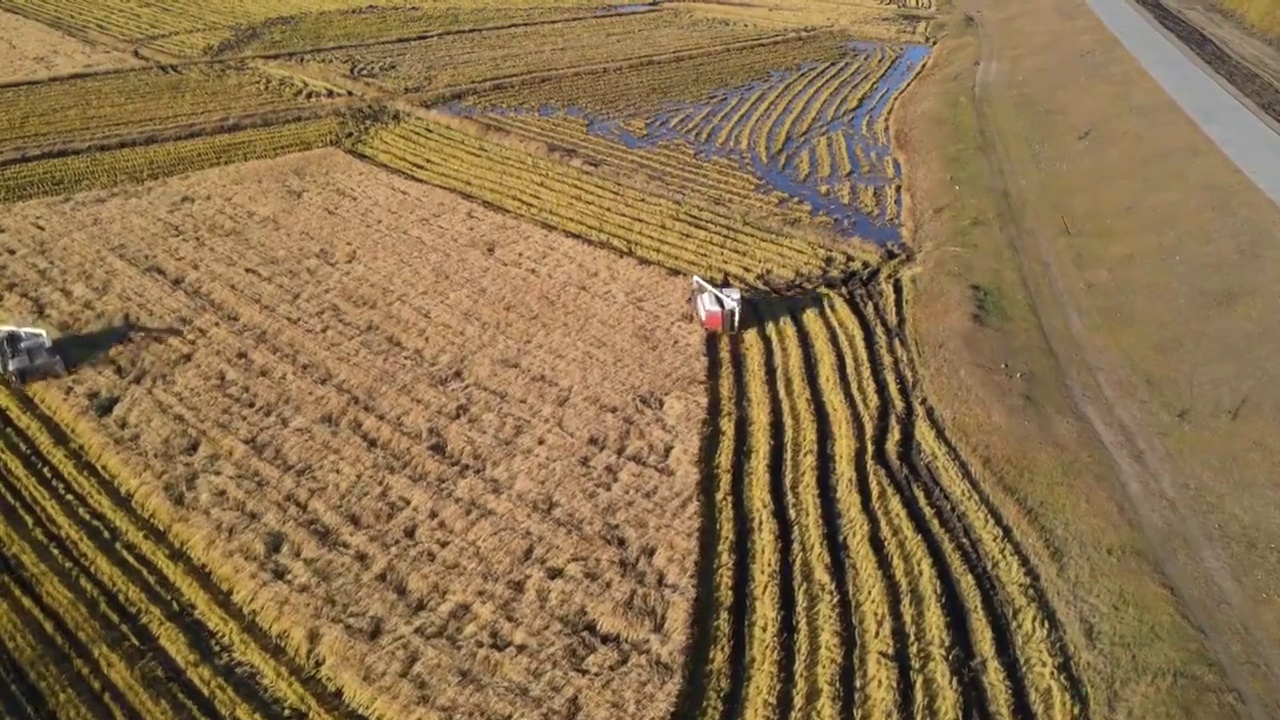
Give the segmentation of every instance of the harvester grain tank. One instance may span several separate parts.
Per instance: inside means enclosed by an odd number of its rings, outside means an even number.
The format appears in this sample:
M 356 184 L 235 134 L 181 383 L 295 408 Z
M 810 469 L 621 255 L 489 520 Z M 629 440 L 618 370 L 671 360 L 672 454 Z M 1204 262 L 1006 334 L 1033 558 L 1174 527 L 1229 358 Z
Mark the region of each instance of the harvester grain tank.
M 695 275 L 693 279 L 693 309 L 706 332 L 734 334 L 739 331 L 740 326 L 742 302 L 741 291 L 735 288 L 727 287 L 717 288 Z

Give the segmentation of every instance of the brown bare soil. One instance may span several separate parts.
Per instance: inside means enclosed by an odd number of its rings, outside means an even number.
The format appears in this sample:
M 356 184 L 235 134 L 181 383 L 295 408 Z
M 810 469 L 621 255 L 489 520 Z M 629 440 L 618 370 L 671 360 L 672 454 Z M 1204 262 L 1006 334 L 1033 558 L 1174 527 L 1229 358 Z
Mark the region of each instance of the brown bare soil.
M 146 186 L 8 206 L 0 231 L 5 253 L 0 306 L 61 329 L 75 371 L 63 385 L 43 387 L 82 412 L 81 432 L 103 441 L 132 468 L 138 500 L 193 543 L 265 624 L 314 656 L 333 677 L 399 717 L 658 718 L 667 715 L 679 685 L 693 596 L 697 527 L 697 457 L 705 398 L 703 339 L 684 324 L 686 281 L 489 211 L 446 192 L 387 174 L 331 149 L 184 176 Z M 137 325 L 131 333 L 113 324 L 126 312 Z
M 122 53 L 94 46 L 42 24 L 9 12 L 0 11 L 0 83 L 4 83 L 72 72 L 141 65 L 142 61 Z

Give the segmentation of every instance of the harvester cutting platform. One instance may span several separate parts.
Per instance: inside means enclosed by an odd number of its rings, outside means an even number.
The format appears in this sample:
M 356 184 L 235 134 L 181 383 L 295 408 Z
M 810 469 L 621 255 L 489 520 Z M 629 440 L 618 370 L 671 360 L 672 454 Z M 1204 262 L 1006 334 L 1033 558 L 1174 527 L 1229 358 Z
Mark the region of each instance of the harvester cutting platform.
M 28 381 L 49 376 L 63 377 L 67 374 L 65 365 L 54 349 L 52 341 L 44 330 L 28 327 L 0 326 L 0 376 L 16 387 Z
M 694 295 L 692 299 L 694 311 L 706 331 L 716 333 L 720 332 L 734 334 L 739 331 L 742 305 L 741 293 L 739 289 L 727 287 L 717 288 L 695 275 L 693 279 Z

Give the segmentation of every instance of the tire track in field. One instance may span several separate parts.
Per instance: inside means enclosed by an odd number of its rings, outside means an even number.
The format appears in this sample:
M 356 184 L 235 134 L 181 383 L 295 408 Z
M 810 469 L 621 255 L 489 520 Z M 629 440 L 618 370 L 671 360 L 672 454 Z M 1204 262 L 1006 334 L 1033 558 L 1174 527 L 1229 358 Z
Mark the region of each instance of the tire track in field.
M 735 477 L 705 480 L 707 486 L 733 481 L 732 507 L 715 507 L 715 518 L 734 517 L 737 543 L 703 541 L 703 564 L 732 551 L 736 583 L 730 596 L 699 600 L 699 626 L 730 628 L 731 652 L 719 659 L 696 648 L 693 656 L 709 663 L 699 675 L 728 683 L 717 720 L 752 717 L 742 696 L 748 683 L 782 684 L 775 717 L 1019 720 L 1088 718 L 1088 704 L 1058 621 L 1029 560 L 924 397 L 907 341 L 904 291 L 900 280 L 875 278 L 865 288 L 795 297 L 763 296 L 752 299 L 745 331 L 719 344 L 714 367 L 733 373 L 735 401 L 712 403 L 732 417 L 737 432 L 732 444 L 708 443 L 707 472 L 728 472 Z M 754 509 L 746 482 L 767 481 L 774 522 L 764 526 L 775 537 L 743 536 Z M 761 657 L 747 650 L 764 603 L 775 603 L 777 652 Z M 777 547 L 776 589 L 755 585 L 761 575 L 758 543 Z M 674 717 L 699 717 L 706 693 L 683 704 Z M 769 386 L 766 399 L 753 394 L 753 372 L 762 372 Z M 768 457 L 768 479 L 752 472 L 752 457 Z M 701 592 L 724 593 L 727 585 L 703 582 Z M 705 502 L 724 504 L 726 496 L 704 493 Z
M 1015 532 L 1001 517 L 993 502 L 982 490 L 974 470 L 948 435 L 940 418 L 926 396 L 921 392 L 915 370 L 915 357 L 909 341 L 905 288 L 901 277 L 894 277 L 888 285 L 890 316 L 883 301 L 879 304 L 881 317 L 886 317 L 886 328 L 891 328 L 895 356 L 907 371 L 906 381 L 912 389 L 911 394 L 918 411 L 922 428 L 936 440 L 938 453 L 953 466 L 957 481 L 973 493 L 979 506 L 998 530 L 999 535 L 1007 544 L 1017 570 L 1025 577 L 1030 601 L 1043 620 L 1048 644 L 1056 648 L 1067 648 L 1064 629 L 1040 582 L 1039 575 L 1026 552 L 1017 541 Z M 1070 704 L 1086 709 L 1088 704 L 1084 685 L 1066 652 L 1053 654 L 1053 669 L 1061 678 L 1062 690 L 1068 695 Z M 936 479 L 939 475 L 932 470 L 930 476 Z
M 733 383 L 734 441 L 732 445 L 730 491 L 732 502 L 731 514 L 734 531 L 734 569 L 731 596 L 727 605 L 731 630 L 730 638 L 729 685 L 720 720 L 733 720 L 740 716 L 746 682 L 747 648 L 747 603 L 749 592 L 749 570 L 747 560 L 750 556 L 751 539 L 746 506 L 746 474 L 745 461 L 748 432 L 745 382 L 741 356 L 741 339 L 735 335 L 728 340 Z

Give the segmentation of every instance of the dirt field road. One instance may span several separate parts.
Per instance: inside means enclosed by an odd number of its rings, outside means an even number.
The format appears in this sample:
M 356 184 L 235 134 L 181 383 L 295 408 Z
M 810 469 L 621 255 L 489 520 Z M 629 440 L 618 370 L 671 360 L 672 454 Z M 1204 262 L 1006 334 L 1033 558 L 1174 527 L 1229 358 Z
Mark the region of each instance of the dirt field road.
M 1087 0 L 1090 7 L 1127 49 L 1178 104 L 1244 173 L 1276 203 L 1280 205 L 1280 135 L 1218 83 L 1203 64 L 1192 60 L 1185 51 L 1164 34 L 1139 10 L 1127 2 L 1105 2 L 1101 0 Z
M 1100 338 L 1096 319 L 1076 294 L 1089 285 L 1073 277 L 1073 261 L 1055 249 L 1061 240 L 1035 211 L 1047 203 L 1037 189 L 1042 177 L 1064 173 L 1066 162 L 1050 163 L 1024 123 L 1008 120 L 991 100 L 1022 80 L 1025 66 L 1012 64 L 1018 43 L 1008 35 L 1009 19 L 994 22 L 1001 30 L 992 33 L 982 11 L 995 16 L 999 11 L 981 0 L 961 3 L 982 31 L 982 58 L 974 92 L 998 201 L 1000 231 L 1014 248 L 1044 334 L 1063 371 L 1072 401 L 1109 452 L 1137 523 L 1148 540 L 1149 549 L 1189 619 L 1199 628 L 1250 718 L 1280 717 L 1280 703 L 1273 688 L 1280 687 L 1280 656 L 1258 613 L 1258 594 L 1244 590 L 1239 565 L 1233 566 L 1222 541 L 1223 525 L 1203 513 L 1189 472 L 1150 421 L 1151 403 L 1127 378 L 1134 368 L 1116 355 L 1116 347 Z M 1280 139 L 1199 70 L 1128 5 L 1089 2 L 1131 51 L 1187 112 L 1272 200 L 1280 203 Z M 1045 0 L 1035 4 L 1042 15 L 1079 19 L 1074 3 Z M 1182 202 L 1198 197 L 1199 186 L 1191 183 Z M 1081 40 L 1079 57 L 1098 52 Z M 1028 144 L 1035 161 L 1020 159 Z M 1184 150 L 1177 146 L 1166 149 L 1172 156 Z M 1117 194 L 1129 187 L 1121 177 Z

